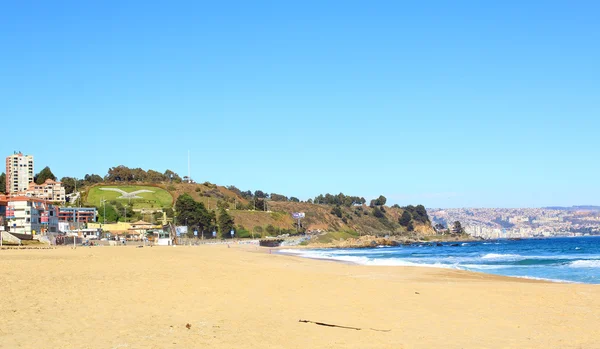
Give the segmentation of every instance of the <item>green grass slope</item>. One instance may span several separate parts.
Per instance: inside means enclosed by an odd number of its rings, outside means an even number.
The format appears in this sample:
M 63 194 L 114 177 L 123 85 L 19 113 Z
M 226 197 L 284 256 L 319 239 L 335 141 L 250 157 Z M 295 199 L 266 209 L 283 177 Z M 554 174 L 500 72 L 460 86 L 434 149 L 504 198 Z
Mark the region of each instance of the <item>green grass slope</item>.
M 131 201 L 134 208 L 163 208 L 172 207 L 173 203 L 173 197 L 167 190 L 154 186 L 128 185 L 99 185 L 90 188 L 85 199 L 86 203 L 97 207 L 101 207 L 103 199 L 109 201 L 115 201 L 120 202 L 125 205 Z M 138 194 L 136 195 L 142 198 L 131 199 L 121 198 L 122 194 L 115 191 L 103 190 L 100 188 L 116 188 L 124 191 L 128 193 L 134 192 L 140 190 L 147 190 L 152 191 Z

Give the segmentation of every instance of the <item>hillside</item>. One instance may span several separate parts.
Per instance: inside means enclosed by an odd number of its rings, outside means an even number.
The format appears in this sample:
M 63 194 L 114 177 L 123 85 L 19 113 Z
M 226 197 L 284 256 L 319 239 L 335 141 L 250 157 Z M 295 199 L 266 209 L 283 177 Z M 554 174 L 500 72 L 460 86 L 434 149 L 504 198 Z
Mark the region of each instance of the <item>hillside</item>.
M 255 202 L 246 198 L 227 188 L 210 183 L 199 184 L 177 183 L 122 185 L 106 183 L 87 188 L 85 200 L 88 204 L 100 208 L 102 197 L 109 201 L 119 201 L 126 205 L 130 200 L 130 205 L 137 211 L 142 210 L 159 211 L 172 206 L 180 195 L 188 194 L 196 201 L 201 202 L 210 210 L 215 210 L 217 205 L 225 207 L 234 219 L 235 225 L 248 231 L 262 235 L 267 231 L 272 235 L 297 231 L 296 223 L 291 214 L 295 212 L 304 212 L 306 217 L 301 220 L 300 230 L 311 231 L 347 231 L 372 235 L 390 235 L 427 236 L 435 233 L 430 224 L 413 220 L 414 232 L 408 232 L 406 228 L 397 223 L 404 210 L 398 207 L 379 206 L 375 209 L 365 205 L 338 206 L 300 202 L 266 200 L 266 210 L 253 210 Z M 116 191 L 102 190 L 100 188 L 116 188 L 129 193 L 141 190 L 152 191 L 140 193 L 138 198 L 118 198 L 122 195 Z M 375 211 L 382 207 L 380 218 L 375 217 Z M 128 214 L 129 221 L 137 218 Z M 339 211 L 334 213 L 334 207 L 339 207 Z
M 166 190 L 158 186 L 142 185 L 96 185 L 88 189 L 85 201 L 89 204 L 98 207 L 102 204 L 102 200 L 110 201 L 114 201 L 118 200 L 127 203 L 131 202 L 134 209 L 143 208 L 167 208 L 172 206 L 174 202 L 172 194 Z

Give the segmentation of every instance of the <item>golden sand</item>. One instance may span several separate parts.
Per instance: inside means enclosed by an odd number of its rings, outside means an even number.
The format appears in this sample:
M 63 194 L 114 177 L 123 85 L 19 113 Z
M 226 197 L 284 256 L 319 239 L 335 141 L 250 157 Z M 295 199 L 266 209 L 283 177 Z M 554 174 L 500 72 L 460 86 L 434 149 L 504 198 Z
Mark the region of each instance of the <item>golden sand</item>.
M 396 348 L 600 348 L 600 286 L 537 282 L 458 271 L 424 268 L 359 266 L 259 252 L 257 247 L 220 245 L 195 247 L 102 247 L 44 250 L 0 250 L 0 348 Z M 362 330 L 321 326 L 298 321 L 307 320 L 358 328 Z

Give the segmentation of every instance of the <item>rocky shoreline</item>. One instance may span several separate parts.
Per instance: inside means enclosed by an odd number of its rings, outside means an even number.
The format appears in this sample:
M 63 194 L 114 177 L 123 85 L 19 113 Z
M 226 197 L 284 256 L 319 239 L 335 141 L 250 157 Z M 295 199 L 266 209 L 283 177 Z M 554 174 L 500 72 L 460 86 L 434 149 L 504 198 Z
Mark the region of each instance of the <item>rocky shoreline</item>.
M 391 247 L 396 246 L 404 246 L 416 244 L 432 245 L 437 245 L 441 246 L 444 243 L 458 244 L 462 242 L 477 241 L 481 240 L 468 235 L 450 236 L 441 236 L 429 237 L 425 239 L 421 238 L 399 237 L 380 237 L 368 235 L 360 237 L 334 241 L 327 243 L 312 242 L 309 240 L 307 244 L 295 246 L 286 246 L 286 248 L 292 247 L 297 248 L 333 248 L 337 249 L 344 248 L 371 248 L 379 246 L 387 246 Z

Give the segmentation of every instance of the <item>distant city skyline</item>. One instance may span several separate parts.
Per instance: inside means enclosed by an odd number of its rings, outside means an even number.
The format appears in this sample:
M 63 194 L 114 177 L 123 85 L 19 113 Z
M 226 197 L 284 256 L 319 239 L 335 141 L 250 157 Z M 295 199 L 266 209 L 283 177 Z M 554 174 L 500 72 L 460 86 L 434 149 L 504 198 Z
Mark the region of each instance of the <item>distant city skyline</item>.
M 68 2 L 7 3 L 0 14 L 0 96 L 0 118 L 4 121 L 1 154 L 4 158 L 17 150 L 36 157 L 36 172 L 48 165 L 57 177 L 107 173 L 108 168 L 120 165 L 187 174 L 189 149 L 192 179 L 308 199 L 327 192 L 363 196 L 368 199 L 384 194 L 390 204 L 422 204 L 430 208 L 473 207 L 530 207 L 600 205 L 599 174 L 600 82 L 600 25 L 596 19 L 600 4 L 592 1 L 570 3 L 545 1 L 481 3 L 468 1 L 456 3 L 348 2 L 230 2 L 226 3 L 113 1 L 96 3 Z

